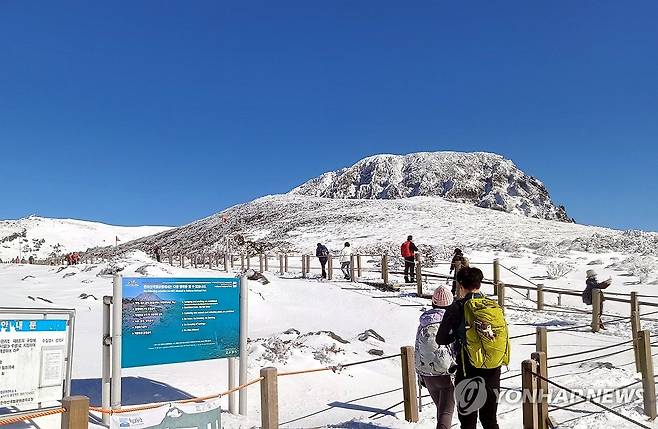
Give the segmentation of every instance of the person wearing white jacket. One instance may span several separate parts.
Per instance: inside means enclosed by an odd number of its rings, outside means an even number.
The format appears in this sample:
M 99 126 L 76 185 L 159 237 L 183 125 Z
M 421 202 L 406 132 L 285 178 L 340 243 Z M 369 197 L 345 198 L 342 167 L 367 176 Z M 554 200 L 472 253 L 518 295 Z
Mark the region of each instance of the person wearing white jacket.
M 341 271 L 343 272 L 345 280 L 351 280 L 351 257 L 353 253 L 352 249 L 349 242 L 345 242 L 344 247 L 341 251 L 339 255 L 339 261 L 341 264 Z
M 420 323 L 417 331 L 415 347 L 415 367 L 422 384 L 427 388 L 433 401 L 437 408 L 437 429 L 447 429 L 451 427 L 455 404 L 454 393 L 454 387 L 451 373 L 455 370 L 455 358 L 451 345 L 439 345 L 435 339 L 447 307 L 453 303 L 453 297 L 451 291 L 445 287 L 440 287 L 435 290 L 432 300 L 432 309 L 425 311 L 420 317 Z

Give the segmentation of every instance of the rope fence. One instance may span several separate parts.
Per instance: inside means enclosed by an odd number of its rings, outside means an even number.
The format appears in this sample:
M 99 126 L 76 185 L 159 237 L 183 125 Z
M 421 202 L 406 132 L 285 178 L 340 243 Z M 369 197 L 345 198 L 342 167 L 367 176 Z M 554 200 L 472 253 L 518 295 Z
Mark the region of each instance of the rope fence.
M 14 424 L 32 420 L 43 417 L 60 414 L 67 412 L 67 410 L 63 408 L 58 408 L 56 409 L 32 413 L 25 415 L 13 417 L 0 417 L 0 426 Z

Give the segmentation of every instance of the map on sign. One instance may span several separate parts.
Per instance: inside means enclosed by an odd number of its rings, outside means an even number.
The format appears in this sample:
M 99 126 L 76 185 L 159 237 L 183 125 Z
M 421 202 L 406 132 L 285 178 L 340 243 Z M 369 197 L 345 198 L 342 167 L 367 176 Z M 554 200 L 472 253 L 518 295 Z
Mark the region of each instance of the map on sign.
M 63 388 L 68 341 L 67 320 L 0 320 L 0 407 L 12 406 L 21 409 L 37 406 L 42 403 L 57 401 L 63 398 Z
M 122 333 L 122 368 L 223 358 L 239 356 L 239 322 L 240 280 L 235 278 L 123 278 Z

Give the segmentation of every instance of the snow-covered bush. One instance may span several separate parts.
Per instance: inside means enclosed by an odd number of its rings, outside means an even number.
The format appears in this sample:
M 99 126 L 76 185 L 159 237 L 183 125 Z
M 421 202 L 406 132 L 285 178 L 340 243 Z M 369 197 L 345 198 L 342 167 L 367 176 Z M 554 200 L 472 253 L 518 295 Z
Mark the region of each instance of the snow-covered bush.
M 547 276 L 551 279 L 556 279 L 564 277 L 567 274 L 572 271 L 573 267 L 566 263 L 561 262 L 555 263 L 557 262 L 550 262 L 547 267 Z
M 535 254 L 541 256 L 550 256 L 555 257 L 560 255 L 565 252 L 556 245 L 554 243 L 546 242 L 534 251 Z
M 628 258 L 627 258 L 619 263 L 620 268 L 624 269 L 630 274 L 638 278 L 641 283 L 647 283 L 649 276 L 656 269 L 656 263 L 654 259 L 649 257 L 633 256 Z

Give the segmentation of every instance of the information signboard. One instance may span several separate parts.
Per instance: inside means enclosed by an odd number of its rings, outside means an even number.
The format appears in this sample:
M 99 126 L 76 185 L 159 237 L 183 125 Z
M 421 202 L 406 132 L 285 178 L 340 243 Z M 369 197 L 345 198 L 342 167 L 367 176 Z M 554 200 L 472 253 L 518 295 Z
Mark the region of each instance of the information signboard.
M 9 406 L 21 409 L 37 406 L 41 404 L 61 400 L 63 395 L 68 349 L 68 341 L 67 320 L 23 320 L 16 319 L 12 320 L 0 320 L 0 408 Z
M 240 278 L 129 278 L 122 279 L 122 368 L 233 357 L 239 356 L 240 338 Z

